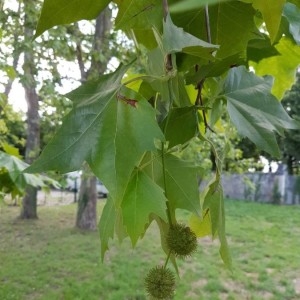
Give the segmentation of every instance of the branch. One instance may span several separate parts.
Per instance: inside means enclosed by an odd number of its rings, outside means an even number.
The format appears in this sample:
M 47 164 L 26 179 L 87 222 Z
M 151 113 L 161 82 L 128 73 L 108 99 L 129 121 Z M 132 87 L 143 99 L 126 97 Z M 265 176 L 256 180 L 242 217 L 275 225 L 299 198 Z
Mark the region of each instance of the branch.
M 196 88 L 198 91 L 195 103 L 195 105 L 202 106 L 203 106 L 202 91 L 205 79 L 204 77 L 197 85 Z M 209 16 L 208 5 L 206 5 L 205 8 L 205 21 L 207 37 L 207 41 L 210 43 L 211 43 L 211 39 L 210 22 Z M 208 125 L 208 124 L 205 110 L 202 110 L 203 119 L 205 127 L 205 131 L 208 129 L 213 132 L 215 131 Z M 199 67 L 197 64 L 195 67 L 195 71 L 197 72 Z
M 168 72 L 173 70 L 173 65 L 172 58 L 171 54 L 167 54 L 167 55 L 165 59 L 165 68 L 167 71 Z M 166 22 L 167 17 L 169 13 L 169 9 L 168 0 L 163 0 L 163 9 L 164 21 Z

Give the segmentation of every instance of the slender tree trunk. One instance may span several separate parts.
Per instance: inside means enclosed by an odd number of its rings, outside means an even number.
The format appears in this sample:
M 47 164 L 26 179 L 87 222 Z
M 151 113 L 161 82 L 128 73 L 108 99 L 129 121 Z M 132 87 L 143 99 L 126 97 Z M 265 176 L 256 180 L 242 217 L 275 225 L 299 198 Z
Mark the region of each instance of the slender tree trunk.
M 77 43 L 76 48 L 77 61 L 80 69 L 82 82 L 86 81 L 87 79 L 96 78 L 100 75 L 103 74 L 106 69 L 109 59 L 106 54 L 105 47 L 108 48 L 108 44 L 107 35 L 111 28 L 111 10 L 106 9 L 97 17 L 96 22 L 93 49 L 93 53 L 104 52 L 105 61 L 96 60 L 97 55 L 92 55 L 91 68 L 86 72 L 85 72 L 82 59 L 80 43 Z M 76 227 L 87 230 L 95 230 L 97 226 L 97 215 L 96 211 L 97 195 L 97 191 L 96 184 L 98 179 L 94 176 L 89 176 L 89 170 L 88 172 L 84 166 L 80 188 L 76 220 Z
M 95 230 L 97 227 L 97 218 L 96 209 L 97 197 L 96 182 L 97 180 L 95 176 L 90 177 L 86 178 L 83 174 L 81 183 L 82 182 L 80 191 L 79 196 L 78 207 L 77 211 L 76 226 L 81 229 Z
M 24 42 L 27 44 L 24 51 L 24 62 L 23 66 L 24 74 L 24 79 L 22 83 L 25 91 L 25 96 L 28 107 L 27 114 L 27 132 L 25 156 L 25 161 L 30 164 L 38 156 L 40 147 L 40 119 L 38 111 L 39 111 L 39 98 L 36 91 L 36 82 L 34 77 L 35 71 L 33 46 L 30 44 L 32 40 L 35 24 L 30 15 L 30 7 L 33 7 L 34 2 L 32 1 L 24 1 L 25 20 L 24 29 Z M 37 189 L 30 186 L 27 186 L 25 194 L 22 203 L 20 218 L 25 219 L 32 219 L 37 218 Z

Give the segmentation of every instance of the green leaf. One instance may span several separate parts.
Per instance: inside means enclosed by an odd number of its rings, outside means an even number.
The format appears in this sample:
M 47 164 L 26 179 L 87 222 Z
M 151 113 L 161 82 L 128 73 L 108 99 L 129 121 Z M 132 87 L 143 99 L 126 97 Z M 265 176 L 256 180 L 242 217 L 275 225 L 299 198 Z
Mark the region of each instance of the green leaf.
M 134 247 L 139 237 L 143 235 L 146 227 L 149 223 L 149 217 L 152 212 L 167 222 L 166 209 L 166 201 L 163 190 L 158 186 L 143 172 L 136 170 L 134 173 L 126 189 L 121 206 L 123 213 L 123 221 Z
M 280 100 L 284 94 L 286 90 L 290 89 L 291 86 L 295 80 L 296 69 L 299 65 L 300 59 L 300 47 L 294 44 L 289 38 L 283 37 L 280 41 L 275 47 L 280 54 L 281 55 L 271 57 L 261 60 L 258 64 L 252 63 L 251 64 L 255 69 L 256 74 L 261 76 L 266 74 L 274 76 L 275 80 L 272 89 L 272 93 Z
M 19 149 L 7 143 L 2 143 L 1 145 L 4 151 L 4 152 L 8 154 L 16 157 L 20 159 L 22 158 L 22 157 L 19 152 Z
M 168 116 L 162 125 L 166 140 L 169 144 L 167 145 L 171 148 L 177 145 L 186 143 L 187 142 L 194 137 L 195 137 L 198 131 L 198 124 L 197 111 L 195 107 L 185 107 L 181 108 L 174 108 L 170 111 Z
M 263 0 L 265 1 L 257 0 L 253 0 L 253 7 L 257 9 L 261 12 L 266 25 L 266 27 L 269 33 L 272 44 L 275 41 L 280 25 L 283 8 L 286 1 L 287 0 L 276 0 L 278 1 L 270 0 Z
M 270 57 L 275 56 L 280 54 L 276 48 L 275 46 L 271 45 L 271 41 L 267 35 L 261 35 L 259 38 L 253 39 L 249 41 L 247 49 L 247 59 L 253 61 L 258 62 L 263 59 Z
M 105 0 L 98 1 L 90 0 L 71 0 L 67 1 L 55 0 L 44 0 L 40 18 L 37 27 L 35 37 L 37 37 L 50 28 L 57 25 L 68 24 L 84 19 L 88 20 L 95 19 L 99 14 L 111 1 Z
M 211 44 L 220 45 L 220 48 L 217 52 L 216 58 L 224 58 L 239 53 L 244 53 L 249 40 L 256 31 L 256 27 L 254 21 L 255 10 L 253 8 L 251 4 L 246 4 L 239 1 L 231 1 L 227 2 L 223 2 L 210 6 L 209 7 L 209 13 L 211 37 Z M 207 42 L 207 35 L 205 21 L 205 10 L 202 8 L 194 10 L 190 10 L 183 13 L 172 15 L 172 19 L 176 26 L 182 27 L 187 32 Z
M 245 58 L 239 53 L 222 59 L 217 59 L 214 61 L 207 64 L 201 65 L 201 66 L 197 72 L 196 72 L 194 67 L 187 73 L 186 78 L 186 83 L 188 84 L 192 84 L 196 85 L 199 82 L 205 78 L 214 77 L 216 77 L 222 75 L 223 73 L 228 71 L 232 66 L 239 65 L 244 65 L 245 63 Z
M 289 30 L 291 34 L 292 34 L 294 39 L 299 46 L 300 42 L 300 7 L 298 7 L 295 5 L 290 3 L 286 3 L 284 7 L 283 15 L 286 17 L 289 23 Z
M 30 174 L 22 173 L 29 165 L 18 158 L 18 157 L 10 155 L 0 151 L 0 169 L 5 169 L 7 172 L 9 177 L 20 193 L 24 191 L 27 185 L 30 185 L 34 187 L 42 187 L 46 186 L 48 182 L 55 184 L 55 186 L 61 186 L 57 182 L 45 176 Z M 0 189 L 3 188 L 3 182 L 0 182 Z
M 127 99 L 120 90 L 121 86 L 121 80 L 128 67 L 121 67 L 114 73 L 100 77 L 98 81 L 87 82 L 77 89 L 67 95 L 74 103 L 74 108 L 64 120 L 63 124 L 54 137 L 46 147 L 39 158 L 27 171 L 34 172 L 49 170 L 58 170 L 62 172 L 66 172 L 79 169 L 84 160 L 88 162 L 92 170 L 103 182 L 108 189 L 114 201 L 120 202 L 133 169 L 145 151 L 155 149 L 154 142 L 155 138 L 163 140 L 164 137 L 155 120 L 155 111 L 146 100 L 136 101 L 132 99 Z
M 211 44 L 199 39 L 192 35 L 186 32 L 181 28 L 174 25 L 169 14 L 163 24 L 163 35 L 162 42 L 166 53 L 174 53 L 181 52 L 200 57 L 210 59 L 214 59 L 211 53 L 219 48 L 219 46 Z
M 114 231 L 116 218 L 116 213 L 113 201 L 110 197 L 107 200 L 102 212 L 99 224 L 98 226 L 99 230 L 101 245 L 101 255 L 102 261 L 104 260 L 104 256 L 106 251 L 110 248 L 108 248 L 109 238 L 113 239 L 114 235 Z
M 210 184 L 209 188 L 204 200 L 203 209 L 209 209 L 209 211 L 211 222 L 211 232 L 213 237 L 218 236 L 221 244 L 220 247 L 220 254 L 223 261 L 227 267 L 231 268 L 232 262 L 226 238 L 225 229 L 225 214 L 224 207 L 223 190 L 219 180 L 217 180 Z
M 295 129 L 299 126 L 288 115 L 280 103 L 271 93 L 272 81 L 270 77 L 262 78 L 257 76 L 253 73 L 246 70 L 245 67 L 239 67 L 230 70 L 224 85 L 225 94 L 224 95 L 227 99 L 227 108 L 231 119 L 242 136 L 246 136 L 256 144 L 260 148 L 275 156 L 279 156 L 280 152 L 276 140 L 274 131 L 282 135 L 284 129 Z
M 228 0 L 185 0 L 183 1 L 176 1 L 174 4 L 170 5 L 170 12 L 173 13 L 180 13 L 191 10 L 196 10 L 206 5 L 210 5 L 221 2 L 222 1 L 230 1 Z
M 118 14 L 115 21 L 116 28 L 124 30 L 128 30 L 135 29 L 139 30 L 152 29 L 153 26 L 159 29 L 162 27 L 163 12 L 161 0 L 154 0 L 150 2 L 147 0 L 117 0 L 113 2 L 115 2 L 118 6 Z
M 200 206 L 198 184 L 198 168 L 193 163 L 182 160 L 170 154 L 165 154 L 165 165 L 166 187 L 166 191 L 172 214 L 178 208 L 184 209 L 190 211 L 196 215 L 200 215 Z M 141 164 L 141 168 L 147 173 L 149 177 L 153 179 L 158 185 L 164 189 L 164 179 L 162 159 L 159 155 L 150 154 L 146 156 Z

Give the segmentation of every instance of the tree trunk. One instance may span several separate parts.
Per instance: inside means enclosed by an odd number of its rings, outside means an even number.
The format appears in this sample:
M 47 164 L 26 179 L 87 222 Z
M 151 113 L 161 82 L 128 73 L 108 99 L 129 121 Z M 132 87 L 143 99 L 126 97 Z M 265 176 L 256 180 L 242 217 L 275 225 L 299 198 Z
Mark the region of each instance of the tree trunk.
M 81 48 L 80 44 L 76 44 L 76 50 L 77 58 L 82 78 L 81 77 L 82 83 L 88 79 L 96 78 L 103 73 L 106 69 L 109 58 L 106 54 L 105 48 L 108 48 L 108 44 L 107 35 L 111 28 L 111 10 L 107 8 L 97 17 L 96 21 L 94 38 L 93 51 L 95 53 L 100 52 L 104 52 L 105 60 L 100 61 L 95 59 L 96 55 L 92 55 L 92 59 L 90 69 L 85 73 L 82 61 Z M 97 194 L 97 190 L 96 186 L 97 180 L 96 176 L 87 175 L 90 173 L 84 166 L 80 188 L 76 220 L 76 227 L 88 230 L 95 230 L 97 226 L 97 216 L 96 212 Z
M 76 227 L 87 230 L 96 230 L 97 226 L 97 217 L 96 210 L 97 196 L 96 183 L 97 179 L 95 176 L 87 177 L 83 173 L 82 177 L 81 186 L 79 196 L 76 223 Z
M 36 82 L 34 77 L 35 71 L 34 57 L 32 41 L 35 23 L 32 19 L 31 13 L 31 9 L 34 5 L 34 1 L 25 1 L 24 4 L 25 17 L 24 22 L 24 42 L 27 44 L 24 51 L 24 64 L 23 62 L 24 79 L 22 83 L 25 91 L 25 96 L 28 108 L 27 113 L 27 132 L 25 156 L 25 161 L 30 164 L 32 163 L 39 153 L 40 145 L 40 119 L 38 111 L 39 111 L 39 98 L 36 91 Z M 25 219 L 32 219 L 37 218 L 37 189 L 28 185 L 25 192 L 25 195 L 22 202 L 22 206 L 20 218 Z

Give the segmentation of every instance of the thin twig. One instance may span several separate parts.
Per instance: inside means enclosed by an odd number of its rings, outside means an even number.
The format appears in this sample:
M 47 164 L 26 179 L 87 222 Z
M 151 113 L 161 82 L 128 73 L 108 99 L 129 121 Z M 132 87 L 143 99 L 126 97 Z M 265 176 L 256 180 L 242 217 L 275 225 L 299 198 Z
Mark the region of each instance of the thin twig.
M 196 89 L 198 90 L 196 99 L 195 104 L 195 105 L 203 107 L 204 106 L 202 96 L 202 90 L 205 79 L 202 79 L 197 85 Z M 212 132 L 216 133 L 215 132 L 209 125 L 207 121 L 206 113 L 204 109 L 203 108 L 202 113 L 203 119 L 205 127 L 205 130 L 208 129 Z

